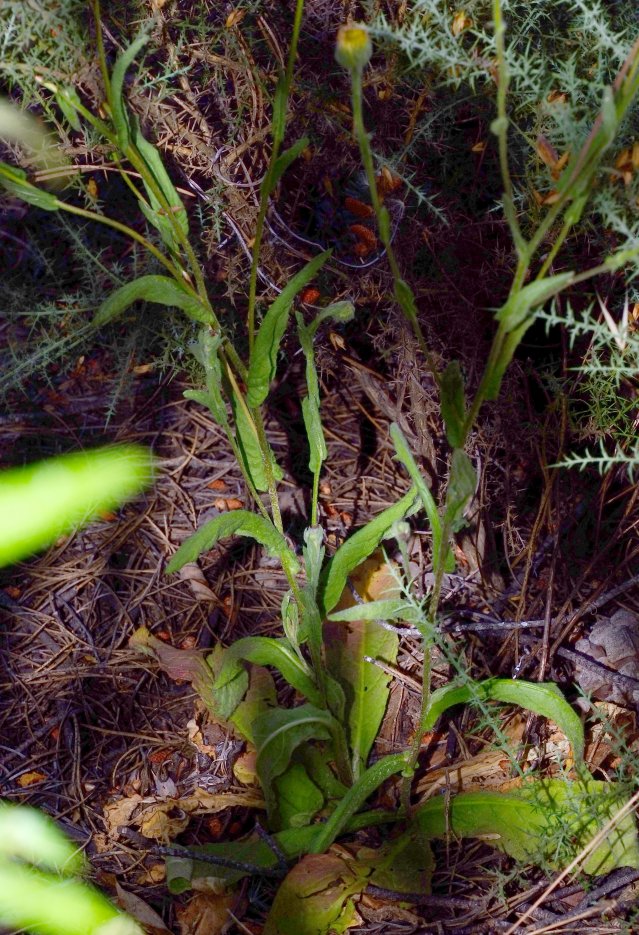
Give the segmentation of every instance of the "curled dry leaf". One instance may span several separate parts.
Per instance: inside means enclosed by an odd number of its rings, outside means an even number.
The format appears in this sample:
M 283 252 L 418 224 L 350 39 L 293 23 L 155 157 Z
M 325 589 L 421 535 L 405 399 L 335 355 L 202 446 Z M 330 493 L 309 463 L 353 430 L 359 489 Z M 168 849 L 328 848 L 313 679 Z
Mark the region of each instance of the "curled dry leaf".
M 599 699 L 623 705 L 635 706 L 639 701 L 639 681 L 635 690 L 615 682 L 614 672 L 639 680 L 639 617 L 634 613 L 621 609 L 610 617 L 601 618 L 592 628 L 589 634 L 575 643 L 575 650 L 594 660 L 614 671 L 608 674 L 603 668 L 599 673 L 576 664 L 576 678 L 583 691 Z
M 216 596 L 209 586 L 203 573 L 196 561 L 185 565 L 180 569 L 179 574 L 180 579 L 184 581 L 188 581 L 194 597 L 198 601 L 208 602 L 217 600 Z
M 187 905 L 176 909 L 180 935 L 224 935 L 234 923 L 228 911 L 232 908 L 237 896 L 233 894 L 218 894 L 203 892 L 195 895 Z

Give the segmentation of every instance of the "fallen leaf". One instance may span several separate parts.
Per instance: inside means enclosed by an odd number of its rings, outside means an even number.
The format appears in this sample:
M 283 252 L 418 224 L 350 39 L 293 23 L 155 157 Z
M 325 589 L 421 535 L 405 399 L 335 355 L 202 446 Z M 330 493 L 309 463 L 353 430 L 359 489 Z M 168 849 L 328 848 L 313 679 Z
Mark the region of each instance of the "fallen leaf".
M 249 789 L 234 792 L 212 793 L 199 787 L 188 799 L 182 800 L 194 805 L 194 812 L 198 814 L 215 813 L 231 807 L 236 807 L 254 809 L 265 809 L 264 797 L 260 791 Z
M 117 837 L 119 833 L 119 828 L 129 826 L 133 814 L 143 800 L 141 795 L 137 794 L 132 795 L 106 804 L 103 809 L 103 813 L 110 836 Z
M 141 833 L 146 837 L 165 843 L 175 839 L 190 823 L 191 812 L 195 810 L 196 805 L 187 799 L 171 801 L 157 802 L 145 809 L 136 818 L 134 823 L 139 827 Z
M 188 581 L 194 597 L 197 601 L 209 602 L 218 600 L 209 586 L 203 573 L 199 566 L 196 562 L 186 564 L 180 569 L 179 574 L 180 579 L 184 581 Z
M 138 896 L 123 889 L 116 880 L 116 901 L 121 908 L 144 927 L 145 931 L 153 935 L 171 935 L 170 929 L 167 928 L 162 919 L 145 901 Z
M 25 788 L 43 781 L 48 777 L 44 773 L 37 771 L 30 771 L 22 774 L 17 778 L 17 785 L 22 788 Z
M 190 900 L 186 906 L 176 908 L 176 914 L 180 930 L 180 935 L 223 935 L 235 921 L 229 915 L 229 911 L 232 907 L 237 897 L 233 894 L 198 893 Z
M 256 751 L 246 751 L 237 758 L 233 766 L 233 772 L 237 780 L 244 785 L 254 785 L 258 783 L 256 764 L 257 757 Z
M 135 880 L 137 884 L 142 886 L 147 885 L 153 885 L 164 882 L 166 878 L 166 865 L 163 861 L 162 863 L 156 863 L 144 868 L 141 872 L 136 875 Z

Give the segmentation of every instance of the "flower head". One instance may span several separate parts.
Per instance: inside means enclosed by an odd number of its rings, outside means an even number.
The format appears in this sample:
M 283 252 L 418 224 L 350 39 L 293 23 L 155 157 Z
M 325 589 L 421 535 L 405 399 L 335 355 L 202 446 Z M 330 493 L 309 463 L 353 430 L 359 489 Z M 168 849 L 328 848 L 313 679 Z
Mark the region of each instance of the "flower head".
M 338 30 L 335 54 L 336 59 L 339 64 L 350 71 L 362 71 L 372 55 L 372 45 L 367 27 L 363 24 L 357 23 L 353 23 L 343 26 Z

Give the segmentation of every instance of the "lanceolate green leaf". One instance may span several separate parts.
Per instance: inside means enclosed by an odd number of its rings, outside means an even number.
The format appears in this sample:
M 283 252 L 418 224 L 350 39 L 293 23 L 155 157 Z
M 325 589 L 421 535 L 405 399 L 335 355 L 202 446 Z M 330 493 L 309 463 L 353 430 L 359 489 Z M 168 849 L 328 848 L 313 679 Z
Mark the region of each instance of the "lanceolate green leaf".
M 403 771 L 407 766 L 406 753 L 387 755 L 379 760 L 365 771 L 348 791 L 323 826 L 317 829 L 315 837 L 309 849 L 311 853 L 323 853 L 348 826 L 351 820 L 370 796 L 388 779 L 392 776 Z
M 428 835 L 433 838 L 451 835 L 460 838 L 487 836 L 491 845 L 505 852 L 517 860 L 542 862 L 560 870 L 574 859 L 627 800 L 627 796 L 611 783 L 595 781 L 579 782 L 547 779 L 526 781 L 520 789 L 507 793 L 481 791 L 461 794 L 451 797 L 433 797 L 417 809 L 413 821 Z M 631 813 L 611 830 L 605 840 L 584 860 L 583 871 L 593 874 L 605 874 L 621 866 L 639 868 L 639 848 L 634 820 Z
M 583 759 L 584 743 L 584 732 L 580 718 L 566 700 L 557 686 L 553 683 L 535 683 L 510 679 L 499 679 L 495 678 L 480 682 L 466 682 L 462 685 L 450 684 L 436 690 L 432 693 L 423 726 L 424 731 L 431 730 L 442 713 L 453 705 L 464 703 L 479 703 L 490 700 L 494 700 L 517 705 L 554 721 L 571 743 L 575 760 Z
M 111 95 L 112 119 L 117 132 L 120 146 L 125 149 L 130 141 L 130 125 L 123 98 L 123 86 L 125 74 L 139 52 L 150 39 L 148 31 L 143 30 L 124 51 L 118 57 L 114 66 L 111 78 Z
M 11 194 L 25 202 L 41 209 L 51 211 L 59 210 L 60 204 L 55 196 L 31 184 L 27 179 L 27 173 L 21 169 L 0 161 L 0 185 Z
M 288 101 L 288 90 L 285 72 L 281 72 L 277 82 L 273 101 L 272 120 L 272 135 L 275 140 L 282 140 L 285 132 L 286 117 L 286 113 Z M 265 195 L 271 195 L 270 191 Z
M 255 488 L 259 491 L 268 491 L 268 486 L 262 453 L 258 440 L 255 427 L 251 422 L 245 408 L 237 398 L 237 394 L 233 390 L 231 399 L 237 435 L 237 443 L 247 472 L 251 478 Z M 272 449 L 268 445 L 268 455 L 270 459 L 273 476 L 277 483 L 283 476 L 282 469 L 276 461 Z
M 446 495 L 445 508 L 445 523 L 455 533 L 464 526 L 464 511 L 475 491 L 476 481 L 475 471 L 470 460 L 463 450 L 455 448 L 452 455 L 450 477 Z
M 266 398 L 270 385 L 276 373 L 277 359 L 280 343 L 285 332 L 292 303 L 298 292 L 311 281 L 331 254 L 329 250 L 312 259 L 292 278 L 269 308 L 260 326 L 251 355 L 247 386 L 247 402 L 250 407 L 256 407 L 262 404 Z
M 81 106 L 81 102 L 76 90 L 73 86 L 56 87 L 55 95 L 56 101 L 62 112 L 72 128 L 78 132 L 82 130 L 82 124 L 78 112 L 77 107 Z
M 306 379 L 308 395 L 302 401 L 302 413 L 310 449 L 309 468 L 312 473 L 317 473 L 328 454 L 320 416 L 320 404 L 319 383 L 314 358 L 314 353 L 312 337 L 309 329 L 304 326 L 302 317 L 298 312 L 296 316 L 300 343 L 306 359 Z
M 313 399 L 309 396 L 302 399 L 302 414 L 309 445 L 309 470 L 314 474 L 319 471 L 328 454 L 321 421 L 320 410 Z
M 387 664 L 395 664 L 399 642 L 398 635 L 380 626 L 373 620 L 364 620 L 361 616 L 349 622 L 325 622 L 324 635 L 326 658 L 329 671 L 341 684 L 346 697 L 349 745 L 351 750 L 351 768 L 356 780 L 365 767 L 384 715 L 388 700 L 390 675 L 368 659 L 374 659 Z M 362 609 L 365 605 L 357 605 L 357 610 Z
M 185 290 L 174 280 L 169 277 L 158 275 L 146 275 L 129 282 L 117 289 L 106 298 L 99 308 L 94 319 L 95 326 L 100 327 L 114 320 L 136 301 L 144 301 L 181 309 L 190 319 L 209 325 L 213 323 L 212 316 L 199 299 Z
M 563 290 L 571 281 L 574 277 L 574 273 L 570 271 L 532 282 L 516 293 L 512 295 L 506 303 L 497 313 L 495 317 L 503 326 L 507 333 L 513 331 L 523 324 L 533 310 Z
M 275 667 L 290 685 L 302 694 L 311 702 L 317 705 L 321 704 L 321 696 L 307 666 L 293 649 L 287 639 L 283 638 L 278 639 L 265 637 L 247 637 L 234 642 L 225 652 L 222 667 L 214 684 L 216 702 L 222 716 L 228 718 L 233 711 L 227 709 L 224 698 L 224 688 L 242 669 L 242 659 L 260 665 L 267 665 Z
M 167 566 L 165 573 L 169 574 L 177 571 L 187 563 L 195 561 L 203 552 L 211 549 L 219 540 L 231 536 L 242 536 L 251 538 L 265 547 L 271 555 L 282 557 L 299 569 L 299 565 L 295 555 L 289 547 L 284 536 L 265 518 L 245 510 L 239 510 L 223 514 L 206 523 L 182 544 Z
M 193 399 L 208 407 L 218 424 L 224 428 L 228 427 L 228 421 L 227 408 L 222 393 L 222 371 L 218 353 L 221 342 L 219 335 L 214 335 L 209 328 L 202 328 L 197 341 L 189 346 L 192 354 L 204 369 L 206 381 L 206 391 L 190 390 L 185 391 L 183 395 L 187 398 Z
M 286 770 L 297 747 L 311 740 L 329 740 L 338 726 L 329 712 L 308 703 L 298 707 L 290 709 L 277 708 L 258 717 L 253 728 L 254 737 L 257 750 L 257 770 L 272 824 L 278 822 L 274 780 Z
M 183 234 L 188 236 L 188 218 L 186 209 L 165 168 L 159 153 L 155 147 L 144 138 L 138 126 L 137 119 L 132 119 L 133 129 L 133 141 L 168 205 L 169 217 L 166 209 L 161 203 L 152 187 L 144 182 L 150 205 L 150 209 L 141 201 L 140 207 L 147 218 L 160 233 L 165 244 L 176 253 L 181 245 L 171 222 L 171 218 L 177 223 Z
M 319 593 L 321 597 L 321 609 L 325 617 L 335 607 L 345 586 L 349 573 L 370 555 L 385 537 L 395 521 L 403 518 L 412 509 L 417 491 L 412 487 L 401 500 L 377 516 L 364 527 L 352 535 L 337 551 L 325 568 L 320 580 Z
M 447 439 L 452 448 L 463 446 L 464 436 L 463 430 L 466 412 L 464 388 L 464 383 L 459 361 L 451 361 L 446 368 L 442 376 L 440 388 L 441 396 L 441 413 L 446 429 Z
M 396 423 L 392 423 L 390 427 L 390 434 L 394 444 L 397 457 L 406 469 L 418 492 L 431 527 L 432 535 L 432 551 L 435 563 L 439 561 L 442 537 L 442 528 L 437 506 L 430 490 L 411 452 L 405 437 Z M 447 552 L 452 559 L 452 554 L 447 546 Z M 446 565 L 451 565 L 447 560 Z
M 403 598 L 391 598 L 356 604 L 343 610 L 332 612 L 329 616 L 329 620 L 347 622 L 360 620 L 365 621 L 381 621 L 399 620 L 409 623 L 419 623 L 423 621 L 423 616 L 417 608 L 410 604 Z
M 270 194 L 279 180 L 291 164 L 298 158 L 309 143 L 309 139 L 306 136 L 298 140 L 278 156 L 272 170 L 272 174 L 271 183 L 273 187 L 269 193 Z
M 245 695 L 231 715 L 230 720 L 236 732 L 243 738 L 254 744 L 253 726 L 258 716 L 277 706 L 277 693 L 274 681 L 269 670 L 261 666 L 251 666 L 249 670 L 248 686 Z

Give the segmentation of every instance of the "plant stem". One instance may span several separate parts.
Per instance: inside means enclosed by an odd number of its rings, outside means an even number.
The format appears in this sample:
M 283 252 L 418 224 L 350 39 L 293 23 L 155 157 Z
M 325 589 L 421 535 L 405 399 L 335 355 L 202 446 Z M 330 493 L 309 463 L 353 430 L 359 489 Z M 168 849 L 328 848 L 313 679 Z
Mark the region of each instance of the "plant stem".
M 392 245 L 389 213 L 382 203 L 378 193 L 373 160 L 369 137 L 364 124 L 362 102 L 363 94 L 361 69 L 352 69 L 351 74 L 352 104 L 353 114 L 353 128 L 358 144 L 367 179 L 372 206 L 376 216 L 380 238 L 386 252 L 395 286 L 395 297 L 411 327 L 430 372 L 438 386 L 441 380 L 433 357 L 427 345 L 417 317 L 416 309 L 412 307 L 414 300 L 410 288 L 403 280 Z M 403 284 L 405 290 L 409 291 L 410 301 L 404 296 L 398 283 Z
M 266 174 L 261 186 L 260 197 L 260 202 L 252 249 L 252 259 L 249 283 L 249 291 L 247 317 L 247 324 L 249 348 L 249 353 L 252 352 L 255 334 L 255 315 L 257 288 L 257 273 L 266 217 L 269 201 L 274 185 L 275 166 L 284 137 L 285 123 L 285 118 L 280 126 L 274 126 L 272 144 L 272 149 Z M 284 80 L 284 91 L 287 102 L 289 97 L 301 26 L 304 4 L 304 0 L 296 0 L 292 34 Z

